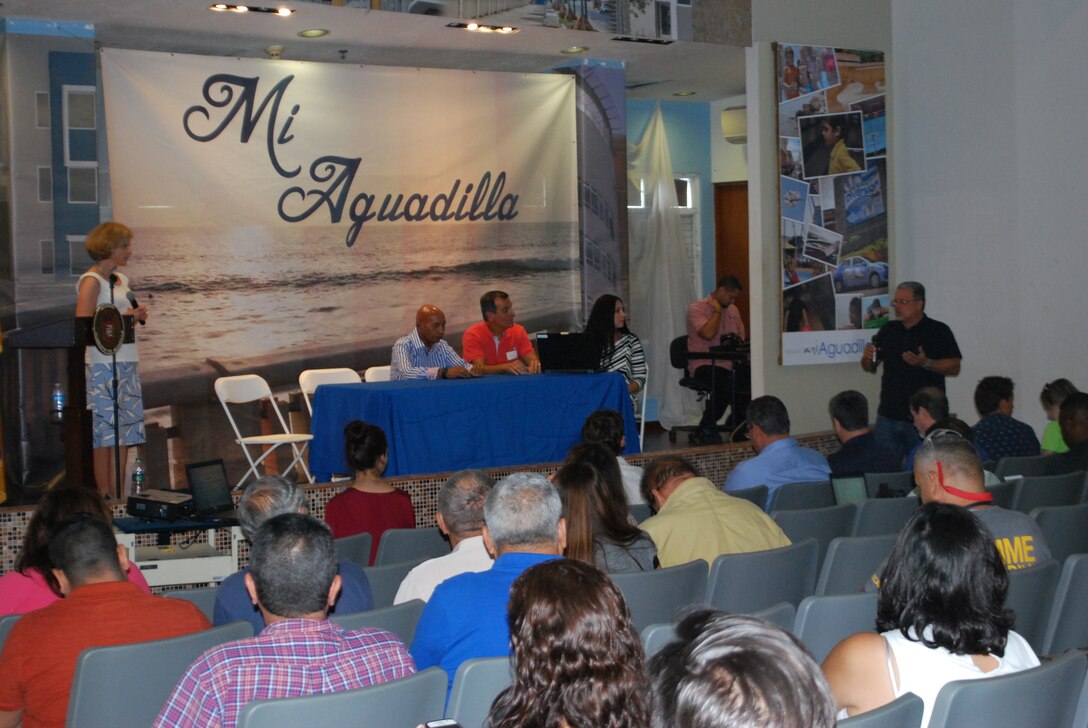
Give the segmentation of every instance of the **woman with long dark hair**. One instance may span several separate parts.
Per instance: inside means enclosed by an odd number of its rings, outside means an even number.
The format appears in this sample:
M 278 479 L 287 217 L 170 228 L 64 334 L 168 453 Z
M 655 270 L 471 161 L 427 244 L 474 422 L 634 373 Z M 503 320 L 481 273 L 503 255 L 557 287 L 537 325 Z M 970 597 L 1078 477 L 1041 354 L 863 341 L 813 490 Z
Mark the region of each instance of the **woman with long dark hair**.
M 938 691 L 950 681 L 1005 675 L 1041 664 L 1025 639 L 1011 629 L 1015 615 L 1004 606 L 1009 578 L 991 534 L 967 508 L 931 502 L 921 508 L 904 527 L 882 571 L 876 625 L 879 632 L 857 633 L 839 643 L 822 665 L 842 716 L 868 712 L 910 691 L 922 698 L 926 706 L 922 724 L 926 726 Z
M 528 568 L 513 584 L 510 594 L 508 617 L 514 661 L 514 682 L 495 699 L 486 725 L 490 728 L 629 728 L 649 725 L 650 692 L 648 680 L 643 670 L 644 654 L 639 637 L 631 622 L 630 612 L 619 590 L 605 574 L 590 564 L 570 559 L 557 559 Z
M 627 315 L 622 300 L 613 294 L 604 294 L 595 301 L 585 328 L 585 332 L 593 335 L 600 350 L 600 365 L 602 371 L 618 371 L 624 374 L 627 381 L 629 393 L 634 397 L 645 387 L 647 372 L 645 358 L 641 342 L 627 327 Z

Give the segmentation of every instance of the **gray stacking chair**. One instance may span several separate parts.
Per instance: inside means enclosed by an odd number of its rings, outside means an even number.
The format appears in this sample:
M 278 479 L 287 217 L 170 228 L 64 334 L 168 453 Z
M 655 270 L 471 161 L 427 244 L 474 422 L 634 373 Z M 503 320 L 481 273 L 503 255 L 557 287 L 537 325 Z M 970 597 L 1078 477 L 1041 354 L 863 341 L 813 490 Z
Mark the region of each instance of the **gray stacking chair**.
M 749 488 L 736 490 L 727 492 L 730 496 L 743 499 L 753 503 L 762 510 L 766 510 L 769 489 L 764 485 L 760 485 Z
M 0 617 L 0 649 L 1 651 L 8 635 L 15 623 L 22 615 L 12 614 Z
M 437 527 L 425 528 L 393 529 L 386 530 L 380 539 L 375 559 L 375 567 L 417 559 L 422 560 L 448 555 L 451 550 L 450 544 Z
M 1056 590 L 1051 605 L 1044 639 L 1041 647 L 1040 654 L 1048 655 L 1062 652 L 1069 649 L 1088 649 L 1088 620 L 1085 616 L 1084 607 L 1088 602 L 1088 554 L 1075 554 L 1067 558 L 1063 565 Z
M 782 602 L 767 608 L 751 612 L 748 616 L 753 616 L 776 625 L 787 631 L 792 631 L 795 623 L 797 611 L 796 606 L 788 602 Z
M 1012 481 L 1003 481 L 1003 482 L 985 486 L 988 493 L 990 493 L 993 499 L 993 505 L 1012 510 L 1015 483 Z
M 917 511 L 921 504 L 918 499 L 911 497 L 897 498 L 869 499 L 859 504 L 856 521 L 851 535 L 858 537 L 890 535 L 897 535 L 910 517 Z
M 652 513 L 650 506 L 647 503 L 629 504 L 629 512 L 638 524 L 651 517 Z
M 254 636 L 252 627 L 248 622 L 240 621 L 191 634 L 163 640 L 85 649 L 77 660 L 68 707 L 66 725 L 70 728 L 114 728 L 118 726 L 144 726 L 151 725 L 188 667 L 206 650 L 223 643 Z
M 649 625 L 641 630 L 640 635 L 645 654 L 647 660 L 676 638 L 675 625 L 671 622 L 666 623 L 658 623 Z
M 844 504 L 830 507 L 799 510 L 774 511 L 770 515 L 794 544 L 809 538 L 814 538 L 819 542 L 818 564 L 822 563 L 826 551 L 830 543 L 834 538 L 850 536 L 853 530 L 857 514 L 857 504 Z
M 1012 509 L 1027 513 L 1038 507 L 1075 505 L 1081 503 L 1081 496 L 1084 485 L 1085 475 L 1083 470 L 1060 475 L 1042 476 L 1027 476 L 1014 482 Z
M 371 549 L 373 544 L 372 536 L 369 532 L 363 532 L 351 536 L 333 539 L 338 561 L 350 561 L 363 568 L 369 567 Z
M 898 536 L 894 535 L 854 538 L 844 538 L 834 539 L 830 545 L 818 578 L 815 591 L 816 595 L 856 593 L 865 589 L 887 558 Z
M 1009 586 L 1005 606 L 1014 610 L 1016 614 L 1014 628 L 1031 646 L 1037 654 L 1041 653 L 1050 612 L 1060 574 L 1061 568 L 1057 561 L 1049 560 L 1028 568 L 1009 571 Z
M 1085 679 L 1086 656 L 1078 652 L 1069 652 L 1036 668 L 1015 673 L 983 679 L 956 681 L 946 684 L 938 694 L 933 706 L 929 728 L 959 728 L 963 726 L 984 725 L 988 728 L 1021 728 L 1025 726 L 1070 726 L 1074 718 L 1081 687 Z
M 421 558 L 392 564 L 363 568 L 371 588 L 374 608 L 379 608 L 391 606 L 402 581 L 411 569 L 426 560 Z
M 1021 456 L 1017 457 L 1011 456 L 1000 458 L 995 465 L 993 472 L 998 476 L 1006 479 L 1012 476 L 1041 476 L 1047 474 L 1047 456 L 1039 455 L 1037 456 Z
M 867 497 L 871 499 L 877 499 L 881 485 L 886 485 L 889 491 L 900 496 L 904 496 L 915 489 L 914 475 L 912 470 L 905 471 L 880 473 L 864 473 Z
M 890 703 L 874 710 L 851 717 L 839 720 L 836 724 L 837 728 L 920 728 L 924 709 L 924 703 L 921 698 L 912 693 L 906 693 Z
M 1042 507 L 1031 510 L 1030 515 L 1037 523 L 1044 536 L 1053 558 L 1063 564 L 1067 557 L 1073 554 L 1088 553 L 1088 504 L 1083 504 Z
M 513 680 L 512 663 L 510 657 L 490 657 L 468 659 L 458 667 L 453 682 L 445 714 L 446 718 L 455 720 L 464 728 L 483 728 L 493 701 Z
M 641 630 L 651 624 L 672 622 L 676 610 L 681 607 L 701 602 L 707 584 L 707 563 L 701 559 L 676 566 L 649 571 L 611 574 L 610 577 L 622 592 L 631 612 L 632 622 L 636 630 Z
M 331 615 L 330 620 L 349 630 L 356 630 L 364 628 L 377 628 L 391 632 L 397 636 L 407 645 L 411 645 L 419 619 L 426 602 L 415 599 L 401 604 L 343 615 Z
M 170 598 L 185 600 L 197 606 L 209 621 L 213 621 L 215 600 L 218 592 L 218 586 L 214 587 L 210 587 L 191 589 L 182 589 L 166 592 L 163 596 Z
M 1072 728 L 1088 728 L 1088 675 L 1082 686 L 1075 716 L 1072 724 Z
M 811 538 L 790 546 L 764 551 L 723 555 L 716 558 L 711 568 L 705 600 L 712 606 L 729 612 L 745 614 L 772 606 L 784 601 L 795 605 L 814 592 L 817 572 L 818 542 Z
M 876 616 L 877 592 L 831 595 L 806 597 L 798 607 L 793 632 L 806 646 L 818 664 L 822 662 L 838 642 L 854 633 L 874 630 Z
M 828 507 L 836 505 L 834 491 L 830 480 L 820 481 L 788 483 L 778 487 L 770 496 L 769 503 L 766 509 L 768 512 L 775 511 L 818 508 Z
M 448 679 L 445 671 L 438 667 L 433 667 L 410 676 L 372 686 L 352 690 L 294 698 L 255 701 L 248 704 L 239 715 L 237 728 L 298 728 L 302 726 L 350 726 L 354 728 L 413 728 L 428 721 L 440 719 L 444 712 Z

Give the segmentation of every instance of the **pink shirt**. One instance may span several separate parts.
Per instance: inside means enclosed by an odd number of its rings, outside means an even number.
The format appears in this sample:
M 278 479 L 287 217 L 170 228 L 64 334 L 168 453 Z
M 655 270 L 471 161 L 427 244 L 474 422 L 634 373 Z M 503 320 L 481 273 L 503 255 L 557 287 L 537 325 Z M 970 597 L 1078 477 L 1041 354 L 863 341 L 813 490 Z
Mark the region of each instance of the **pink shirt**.
M 741 339 L 747 339 L 745 329 L 738 308 L 732 304 L 723 310 L 718 331 L 710 340 L 703 339 L 697 332 L 711 317 L 715 310 L 708 297 L 690 304 L 687 314 L 687 342 L 688 350 L 694 352 L 708 352 L 711 346 L 718 346 L 722 335 L 735 332 Z M 689 371 L 693 373 L 697 368 L 713 363 L 708 359 L 688 361 Z M 732 370 L 732 361 L 719 360 L 714 363 L 723 368 Z
M 43 608 L 61 599 L 51 590 L 42 574 L 35 569 L 30 569 L 27 574 L 17 571 L 12 571 L 0 577 L 0 616 L 12 614 L 23 614 Z M 136 585 L 145 593 L 151 594 L 150 588 L 136 564 L 129 563 L 128 581 Z

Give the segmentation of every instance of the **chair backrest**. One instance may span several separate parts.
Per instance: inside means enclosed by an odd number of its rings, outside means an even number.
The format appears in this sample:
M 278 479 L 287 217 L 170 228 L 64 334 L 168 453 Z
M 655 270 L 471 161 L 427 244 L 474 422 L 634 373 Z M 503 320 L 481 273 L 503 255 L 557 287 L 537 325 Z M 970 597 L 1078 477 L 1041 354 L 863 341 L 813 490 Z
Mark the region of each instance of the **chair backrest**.
M 214 607 L 218 590 L 218 586 L 210 587 L 191 589 L 181 589 L 168 592 L 163 595 L 165 597 L 184 600 L 190 602 L 199 608 L 204 615 L 211 621 L 214 619 Z
M 229 408 L 228 404 L 244 404 L 261 400 L 267 399 L 281 426 L 283 432 L 288 434 L 292 432 L 286 421 L 283 417 L 267 383 L 262 377 L 253 374 L 222 377 L 215 379 L 214 389 L 236 435 L 239 439 L 243 437 Z
M 776 488 L 770 497 L 770 501 L 767 507 L 767 511 L 805 509 L 829 507 L 835 505 L 835 496 L 830 480 L 822 481 L 788 483 Z
M 790 546 L 764 551 L 724 555 L 717 557 L 711 567 L 705 599 L 712 606 L 729 612 L 746 614 L 772 606 L 780 602 L 787 602 L 796 605 L 805 597 L 813 594 L 817 573 L 818 542 L 813 537 Z
M 1012 509 L 1026 513 L 1038 507 L 1075 505 L 1080 503 L 1086 475 L 1082 470 L 1065 474 L 1046 476 L 1027 476 L 1015 482 Z
M 391 376 L 391 366 L 386 365 L 384 366 L 373 366 L 366 369 L 365 374 L 365 381 L 369 383 L 372 382 L 380 382 L 389 381 Z
M 651 517 L 652 513 L 649 504 L 643 503 L 629 504 L 629 512 L 638 524 Z
M 448 555 L 451 550 L 450 544 L 437 527 L 426 528 L 388 529 L 383 533 L 379 543 L 375 559 L 375 567 L 416 559 L 428 559 Z
M 929 728 L 949 728 L 972 725 L 984 725 L 988 728 L 1010 728 L 1034 725 L 1043 726 L 1070 726 L 1075 715 L 1080 688 L 1085 679 L 1086 656 L 1078 652 L 1070 652 L 1033 669 L 990 678 L 949 682 L 942 688 L 934 702 Z
M 892 535 L 870 537 L 834 539 L 830 544 L 819 575 L 815 591 L 816 595 L 837 594 L 849 594 L 862 591 L 887 558 L 897 537 Z
M 908 692 L 891 702 L 874 710 L 851 717 L 839 720 L 836 724 L 837 728 L 920 728 L 922 718 L 924 711 L 924 703 L 921 698 L 914 694 Z
M 1047 466 L 1046 455 L 1036 456 L 1008 456 L 999 459 L 994 468 L 995 474 L 1003 478 L 1011 476 L 1039 476 L 1047 474 Z
M 1040 653 L 1045 655 L 1054 654 L 1075 648 L 1079 649 L 1088 648 L 1088 621 L 1084 614 L 1084 605 L 1088 603 L 1088 553 L 1070 555 L 1064 562 L 1049 613 L 1046 630 Z
M 657 623 L 646 626 L 641 630 L 640 635 L 645 654 L 647 660 L 655 654 L 666 645 L 675 639 L 676 635 L 674 623 L 669 622 L 667 623 Z
M 852 535 L 856 537 L 890 535 L 897 535 L 910 517 L 915 514 L 920 506 L 919 500 L 913 497 L 895 498 L 869 499 L 859 504 L 857 516 L 854 525 Z
M 338 560 L 348 560 L 364 568 L 369 565 L 372 543 L 372 535 L 365 531 L 355 535 L 334 539 L 334 543 Z
M 386 630 L 396 635 L 407 645 L 411 645 L 419 618 L 425 605 L 422 600 L 414 599 L 402 604 L 343 615 L 334 614 L 329 616 L 330 620 L 349 630 L 357 630 L 365 628 L 376 628 Z
M 858 503 L 868 498 L 864 477 L 860 476 L 833 476 L 831 481 L 835 499 L 837 504 Z
M 610 574 L 611 578 L 622 592 L 631 612 L 633 625 L 640 631 L 650 624 L 672 622 L 676 609 L 691 604 L 699 603 L 704 596 L 707 580 L 707 565 L 705 561 L 697 560 L 688 563 L 652 571 Z
M 913 490 L 915 486 L 913 471 L 904 471 L 880 473 L 864 473 L 867 497 L 871 499 L 880 497 L 882 484 L 884 486 L 885 496 L 900 497 L 904 496 Z
M 1088 728 L 1088 674 L 1081 689 L 1080 697 L 1078 703 L 1075 717 L 1072 724 L 1072 728 Z
M 1009 586 L 1005 606 L 1015 611 L 1016 617 L 1014 628 L 1031 646 L 1037 654 L 1041 653 L 1051 607 L 1061 570 L 1057 561 L 1049 560 L 1028 568 L 1014 570 L 1009 572 Z
M 89 648 L 83 651 L 77 660 L 68 708 L 66 726 L 82 728 L 113 728 L 117 726 L 151 725 L 188 667 L 206 650 L 225 642 L 254 636 L 250 623 L 242 621 L 175 638 L 140 643 Z
M 11 614 L 0 617 L 0 651 L 2 649 L 7 637 L 15 623 L 22 615 L 16 614 Z
M 639 448 L 641 452 L 644 445 L 644 436 L 646 420 L 646 410 L 649 397 L 648 393 L 650 365 L 648 359 L 645 363 L 646 372 L 644 384 L 637 395 L 639 407 L 638 417 L 639 433 Z
M 256 701 L 249 704 L 239 714 L 236 728 L 296 728 L 309 725 L 331 726 L 340 725 L 356 728 L 414 728 L 418 725 L 443 716 L 448 680 L 445 671 L 436 666 L 410 676 L 359 689 L 303 697 Z
M 857 507 L 854 503 L 811 509 L 775 511 L 770 515 L 794 544 L 809 538 L 816 538 L 819 545 L 818 564 L 822 562 L 828 546 L 834 538 L 850 536 L 855 526 Z
M 1037 523 L 1044 536 L 1053 558 L 1062 564 L 1071 554 L 1088 553 L 1088 504 L 1077 504 L 1075 505 L 1042 507 L 1033 509 L 1029 514 Z
M 726 495 L 750 501 L 762 510 L 766 509 L 769 490 L 766 485 L 760 485 L 748 488 L 730 491 Z
M 471 658 L 460 665 L 455 674 L 445 713 L 446 718 L 455 720 L 464 728 L 483 728 L 493 701 L 503 689 L 510 685 L 513 679 L 511 658 L 507 657 Z
M 828 595 L 806 597 L 799 606 L 793 632 L 806 646 L 819 665 L 838 642 L 854 633 L 874 630 L 878 592 L 868 593 Z
M 298 381 L 308 411 L 312 416 L 312 407 L 311 398 L 317 387 L 323 384 L 344 384 L 361 383 L 361 379 L 357 371 L 347 368 L 329 368 L 327 369 L 309 369 L 300 373 Z
M 410 570 L 427 559 L 415 559 L 407 561 L 380 566 L 366 567 L 363 570 L 366 575 L 371 588 L 374 607 L 378 608 L 391 606 L 401 583 Z
M 990 493 L 993 499 L 993 505 L 1012 510 L 1015 483 L 1012 481 L 1003 481 L 1001 482 L 986 486 L 986 490 Z
M 795 605 L 787 602 L 782 602 L 767 608 L 751 612 L 749 616 L 753 616 L 781 627 L 785 631 L 792 632 L 796 619 L 797 609 Z
M 687 335 L 675 337 L 670 343 L 669 352 L 671 366 L 684 372 L 686 377 L 688 364 L 687 353 Z

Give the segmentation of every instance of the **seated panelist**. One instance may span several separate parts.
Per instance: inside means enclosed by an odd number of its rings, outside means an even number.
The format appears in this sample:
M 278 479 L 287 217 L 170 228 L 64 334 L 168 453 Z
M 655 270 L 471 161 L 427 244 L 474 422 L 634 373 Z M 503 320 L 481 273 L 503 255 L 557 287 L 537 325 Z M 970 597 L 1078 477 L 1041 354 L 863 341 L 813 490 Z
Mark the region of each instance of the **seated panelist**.
M 446 324 L 444 313 L 433 304 L 425 304 L 417 311 L 415 328 L 412 332 L 396 341 L 392 349 L 390 378 L 394 380 L 463 378 L 474 376 L 475 368 L 459 356 L 443 338 Z
M 541 372 L 540 362 L 524 327 L 514 322 L 515 314 L 512 302 L 506 292 L 494 290 L 486 293 L 479 299 L 483 320 L 470 327 L 463 336 L 463 351 L 464 359 L 471 362 L 477 373 L 533 374 Z

